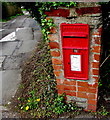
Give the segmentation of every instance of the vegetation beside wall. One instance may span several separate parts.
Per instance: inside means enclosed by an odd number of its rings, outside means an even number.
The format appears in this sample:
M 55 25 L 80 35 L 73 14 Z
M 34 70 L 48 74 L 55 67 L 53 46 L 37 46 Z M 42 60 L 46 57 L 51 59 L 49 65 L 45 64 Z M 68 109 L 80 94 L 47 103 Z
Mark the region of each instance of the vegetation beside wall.
M 45 119 L 50 117 L 51 118 L 56 118 L 60 115 L 61 115 L 66 112 L 66 114 L 71 115 L 68 117 L 72 116 L 76 116 L 74 115 L 79 114 L 82 110 L 82 108 L 77 107 L 75 103 L 67 103 L 64 94 L 60 95 L 58 95 L 56 87 L 56 83 L 55 78 L 53 73 L 53 69 L 51 61 L 50 49 L 48 48 L 48 44 L 43 41 L 42 42 L 38 44 L 38 47 L 36 51 L 34 51 L 32 57 L 23 65 L 22 66 L 23 71 L 22 72 L 22 81 L 16 94 L 14 98 L 13 99 L 12 105 L 14 110 L 20 113 L 21 117 L 24 118 L 45 118 Z
M 107 97 L 110 96 L 110 91 L 109 93 L 110 89 L 110 38 L 109 40 L 110 36 L 110 2 L 106 3 L 100 3 L 102 7 L 102 20 L 103 24 L 102 39 L 102 47 L 101 54 L 102 52 L 101 57 L 101 61 L 100 70 L 100 74 L 99 89 L 99 94 L 102 98 L 102 94 L 103 95 Z
M 40 20 L 45 18 L 44 12 L 47 11 L 51 11 L 51 8 L 56 9 L 59 7 L 67 7 L 68 8 L 76 6 L 78 4 L 75 2 L 22 2 L 20 3 L 20 2 L 16 4 L 21 7 L 22 6 L 28 11 L 29 11 L 32 17 L 36 17 L 34 18 L 41 23 L 42 21 Z

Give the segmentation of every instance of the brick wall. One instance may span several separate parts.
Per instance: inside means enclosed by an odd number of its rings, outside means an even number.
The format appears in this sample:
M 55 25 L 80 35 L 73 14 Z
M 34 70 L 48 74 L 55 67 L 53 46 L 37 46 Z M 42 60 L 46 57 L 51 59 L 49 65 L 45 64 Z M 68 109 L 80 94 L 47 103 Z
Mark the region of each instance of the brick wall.
M 85 110 L 89 110 L 96 111 L 97 105 L 97 101 L 98 95 L 97 97 L 98 89 L 99 70 L 100 58 L 101 39 L 101 30 L 102 28 L 100 20 L 101 15 L 100 6 L 97 8 L 93 6 L 92 7 L 96 10 L 94 11 L 86 14 L 86 12 L 82 12 L 83 14 L 82 13 L 81 15 L 81 10 L 86 9 L 87 9 L 87 5 L 86 8 L 73 8 L 75 10 L 71 10 L 70 12 L 71 16 L 69 17 L 73 17 L 77 15 L 77 17 L 72 19 L 68 19 L 63 17 L 54 16 L 50 17 L 47 18 L 53 18 L 55 25 L 56 23 L 56 28 L 55 28 L 51 30 L 52 34 L 49 34 L 49 38 L 50 42 L 49 42 L 52 59 L 52 64 L 56 78 L 57 84 L 58 94 L 66 93 L 67 97 L 67 101 L 74 101 L 76 102 L 78 106 L 82 106 Z M 66 79 L 64 76 L 64 68 L 62 50 L 62 46 L 61 37 L 60 24 L 62 23 L 84 23 L 89 24 L 90 30 L 90 35 L 89 58 L 89 78 L 88 80 L 84 80 Z M 78 16 L 77 10 L 79 13 L 78 9 L 80 10 L 80 13 Z M 74 13 L 71 13 L 71 11 L 74 11 Z M 89 5 L 88 10 L 89 8 L 91 9 Z

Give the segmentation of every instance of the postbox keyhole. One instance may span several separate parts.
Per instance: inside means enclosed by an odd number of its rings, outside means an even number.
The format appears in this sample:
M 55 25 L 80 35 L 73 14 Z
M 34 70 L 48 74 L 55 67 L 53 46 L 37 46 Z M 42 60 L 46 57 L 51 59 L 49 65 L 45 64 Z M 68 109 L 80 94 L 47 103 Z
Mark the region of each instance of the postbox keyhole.
M 78 50 L 77 49 L 73 49 L 74 54 L 75 53 L 78 53 Z

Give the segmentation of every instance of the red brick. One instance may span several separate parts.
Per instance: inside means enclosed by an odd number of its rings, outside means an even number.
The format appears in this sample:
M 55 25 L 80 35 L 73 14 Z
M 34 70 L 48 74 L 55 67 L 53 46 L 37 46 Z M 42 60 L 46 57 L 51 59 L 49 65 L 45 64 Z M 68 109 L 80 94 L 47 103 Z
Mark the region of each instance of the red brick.
M 97 35 L 100 36 L 102 34 L 99 32 L 93 32 L 92 36 L 93 35 Z
M 92 62 L 92 68 L 99 68 L 99 62 Z
M 95 105 L 97 104 L 97 100 L 88 99 L 88 104 Z
M 78 86 L 88 87 L 88 83 L 86 82 L 78 81 Z
M 52 65 L 54 70 L 61 70 L 62 68 L 62 66 L 60 65 Z
M 62 85 L 57 84 L 57 89 L 60 90 L 64 90 L 64 85 L 60 84 Z
M 99 75 L 99 70 L 93 69 L 92 70 L 93 75 Z
M 51 18 L 46 17 L 46 19 L 47 21 L 51 19 Z
M 100 55 L 94 54 L 94 59 L 98 61 L 100 60 Z
M 61 84 L 61 79 L 56 79 L 57 83 L 57 84 Z
M 58 77 L 61 75 L 62 71 L 54 71 L 55 76 Z
M 89 91 L 88 90 L 88 88 L 86 87 L 78 87 L 78 91 L 85 92 Z
M 96 99 L 96 94 L 88 93 L 87 97 L 88 95 L 88 99 Z
M 96 107 L 97 109 L 96 105 L 88 105 L 88 108 L 86 109 L 91 110 L 95 112 L 96 112 Z
M 58 88 L 57 92 L 58 90 L 58 94 L 63 94 L 64 92 L 64 90 L 59 90 Z
M 95 88 L 88 88 L 88 91 L 86 92 L 91 93 L 96 93 L 97 91 L 97 89 Z
M 51 33 L 57 33 L 57 29 L 54 27 L 53 26 L 50 30 Z
M 44 13 L 49 16 L 60 17 L 65 17 L 69 16 L 70 12 L 70 10 L 69 9 L 65 9 L 60 8 L 56 9 L 51 9 L 49 12 L 47 11 Z
M 95 43 L 95 44 L 99 44 L 100 46 L 101 42 L 101 37 L 94 37 Z
M 102 33 L 102 27 L 100 27 L 99 29 L 98 27 L 98 32 L 101 33 Z
M 56 79 L 58 85 L 63 84 L 63 81 L 65 80 L 61 79 Z
M 89 87 L 78 87 L 78 91 L 90 93 L 96 93 L 97 91 L 97 89 Z
M 87 94 L 83 92 L 77 92 L 77 97 L 84 98 L 88 98 Z
M 76 87 L 74 86 L 64 85 L 64 90 L 69 90 L 76 91 Z
M 64 80 L 64 83 L 62 84 L 71 85 L 76 85 L 76 81 L 70 81 Z
M 97 82 L 93 84 L 88 84 L 89 87 L 96 88 L 98 87 L 98 82 Z
M 48 36 L 50 41 L 53 41 L 58 40 L 58 35 L 54 34 L 49 34 Z
M 76 92 L 64 91 L 66 94 L 66 95 L 75 96 L 76 96 Z
M 51 51 L 51 55 L 54 57 L 56 57 L 60 56 L 60 51 Z
M 93 46 L 92 52 L 100 53 L 100 46 Z
M 59 48 L 59 44 L 56 42 L 50 42 L 49 45 L 51 49 Z
M 94 78 L 96 83 L 98 82 L 99 78 L 97 77 L 92 77 Z M 98 85 L 98 84 L 97 83 L 97 85 Z
M 86 82 L 78 81 L 78 86 L 86 87 L 86 88 L 90 87 L 97 88 L 98 84 L 97 82 L 93 84 L 89 84 Z M 98 79 L 98 78 L 97 77 L 97 79 Z
M 57 65 L 58 64 L 62 64 L 62 60 L 58 58 L 52 58 L 52 63 Z
M 65 91 L 63 90 L 58 90 L 58 94 L 62 94 L 65 93 L 66 95 L 75 96 L 76 96 L 76 92 Z
M 88 14 L 92 14 L 101 13 L 101 10 L 99 6 L 97 7 L 88 7 L 76 8 L 76 13 L 77 11 L 78 15 Z
M 66 90 L 64 91 L 68 90 L 68 92 L 71 91 L 69 92 L 73 91 L 76 91 L 76 87 L 74 86 L 65 85 L 61 84 L 57 84 L 57 88 L 60 90 Z

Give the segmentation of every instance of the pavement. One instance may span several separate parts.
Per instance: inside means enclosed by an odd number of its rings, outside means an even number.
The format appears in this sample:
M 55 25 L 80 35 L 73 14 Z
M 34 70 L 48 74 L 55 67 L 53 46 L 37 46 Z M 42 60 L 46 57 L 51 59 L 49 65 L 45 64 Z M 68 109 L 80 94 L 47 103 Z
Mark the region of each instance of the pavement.
M 1 22 L 0 25 L 2 25 L 2 27 L 0 29 L 0 35 L 3 35 L 1 36 L 0 37 L 0 111 L 4 111 L 2 110 L 9 111 L 5 107 L 6 104 L 10 104 L 10 100 L 12 99 L 16 92 L 18 87 L 21 80 L 21 70 L 22 72 L 21 66 L 26 60 L 30 55 L 31 53 L 35 48 L 37 44 L 41 39 L 42 36 L 41 31 L 40 25 L 33 19 L 25 15 L 23 15 L 15 18 L 14 19 L 2 24 Z

